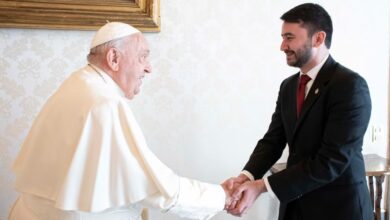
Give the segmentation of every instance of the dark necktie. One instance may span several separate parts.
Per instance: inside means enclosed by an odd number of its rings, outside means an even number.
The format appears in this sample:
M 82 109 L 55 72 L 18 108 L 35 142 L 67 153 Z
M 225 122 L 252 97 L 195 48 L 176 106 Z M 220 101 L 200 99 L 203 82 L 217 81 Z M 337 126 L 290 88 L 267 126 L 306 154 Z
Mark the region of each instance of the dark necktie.
M 299 84 L 297 94 L 297 116 L 299 116 L 305 97 L 305 89 L 306 85 L 311 79 L 310 77 L 304 74 L 302 75 L 301 75 Z

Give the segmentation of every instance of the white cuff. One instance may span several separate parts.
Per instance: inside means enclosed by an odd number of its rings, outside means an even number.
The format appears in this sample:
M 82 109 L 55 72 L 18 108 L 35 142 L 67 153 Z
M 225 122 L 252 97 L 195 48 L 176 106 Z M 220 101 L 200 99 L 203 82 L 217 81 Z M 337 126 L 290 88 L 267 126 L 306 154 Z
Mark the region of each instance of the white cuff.
M 249 171 L 245 170 L 244 170 L 240 172 L 242 173 L 240 174 L 243 174 L 249 178 L 251 180 L 249 181 L 254 181 L 254 177 Z

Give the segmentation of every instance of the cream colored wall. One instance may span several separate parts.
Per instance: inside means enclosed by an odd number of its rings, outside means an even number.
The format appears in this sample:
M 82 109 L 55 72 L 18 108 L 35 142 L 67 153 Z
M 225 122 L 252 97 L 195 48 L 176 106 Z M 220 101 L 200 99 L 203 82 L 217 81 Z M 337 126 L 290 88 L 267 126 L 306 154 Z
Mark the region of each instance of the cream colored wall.
M 215 183 L 219 183 L 228 177 L 238 174 L 259 139 L 267 129 L 274 106 L 279 85 L 281 80 L 298 70 L 286 66 L 284 54 L 279 51 L 280 35 L 280 14 L 303 1 L 248 0 L 239 2 L 231 0 L 202 1 L 198 0 L 161 0 L 162 33 L 145 34 L 151 46 L 153 73 L 145 79 L 141 93 L 131 104 L 151 148 L 163 161 L 181 175 Z M 75 31 L 0 29 L 0 219 L 5 220 L 9 209 L 17 194 L 11 189 L 14 178 L 10 170 L 10 166 L 36 115 L 48 97 L 71 72 L 85 64 L 85 57 L 93 32 Z M 364 153 L 374 152 L 386 157 L 388 137 L 388 97 L 387 93 L 389 80 L 389 15 L 390 3 L 386 0 L 369 1 L 357 0 L 326 1 L 319 1 L 330 13 L 334 21 L 334 37 L 331 53 L 336 60 L 358 72 L 366 78 L 370 86 L 373 105 L 371 125 L 380 125 L 384 130 L 383 140 L 375 143 L 370 143 L 370 132 L 366 136 Z M 255 207 L 242 219 L 275 219 L 276 202 L 264 194 Z M 171 220 L 178 218 L 169 215 L 163 215 L 153 211 L 150 219 Z M 234 219 L 223 213 L 214 219 Z

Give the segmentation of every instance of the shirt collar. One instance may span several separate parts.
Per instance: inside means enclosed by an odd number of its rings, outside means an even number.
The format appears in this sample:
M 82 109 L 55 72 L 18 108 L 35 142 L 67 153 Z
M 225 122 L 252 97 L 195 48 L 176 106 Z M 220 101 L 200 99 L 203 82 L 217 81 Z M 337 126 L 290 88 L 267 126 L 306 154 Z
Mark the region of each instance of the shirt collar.
M 97 75 L 98 74 L 107 85 L 112 88 L 116 91 L 122 96 L 125 97 L 125 95 L 121 88 L 118 85 L 112 78 L 112 77 L 95 65 L 88 63 L 88 65 L 95 71 Z
M 312 80 L 313 81 L 314 81 L 318 74 L 320 70 L 328 58 L 329 57 L 329 53 L 322 61 L 306 73 L 306 75 L 308 75 Z M 301 71 L 300 70 L 300 76 L 304 74 Z

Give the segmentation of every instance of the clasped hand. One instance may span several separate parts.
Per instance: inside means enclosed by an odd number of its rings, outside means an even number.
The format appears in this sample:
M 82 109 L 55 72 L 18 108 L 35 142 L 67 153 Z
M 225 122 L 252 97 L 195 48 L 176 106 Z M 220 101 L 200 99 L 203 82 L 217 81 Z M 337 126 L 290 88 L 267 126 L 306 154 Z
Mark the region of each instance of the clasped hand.
M 266 191 L 266 188 L 263 180 L 261 179 L 253 181 L 250 181 L 248 177 L 241 173 L 238 177 L 233 177 L 226 180 L 221 185 L 224 189 L 226 194 L 225 209 L 229 213 L 235 216 L 242 216 L 253 204 L 260 194 Z

